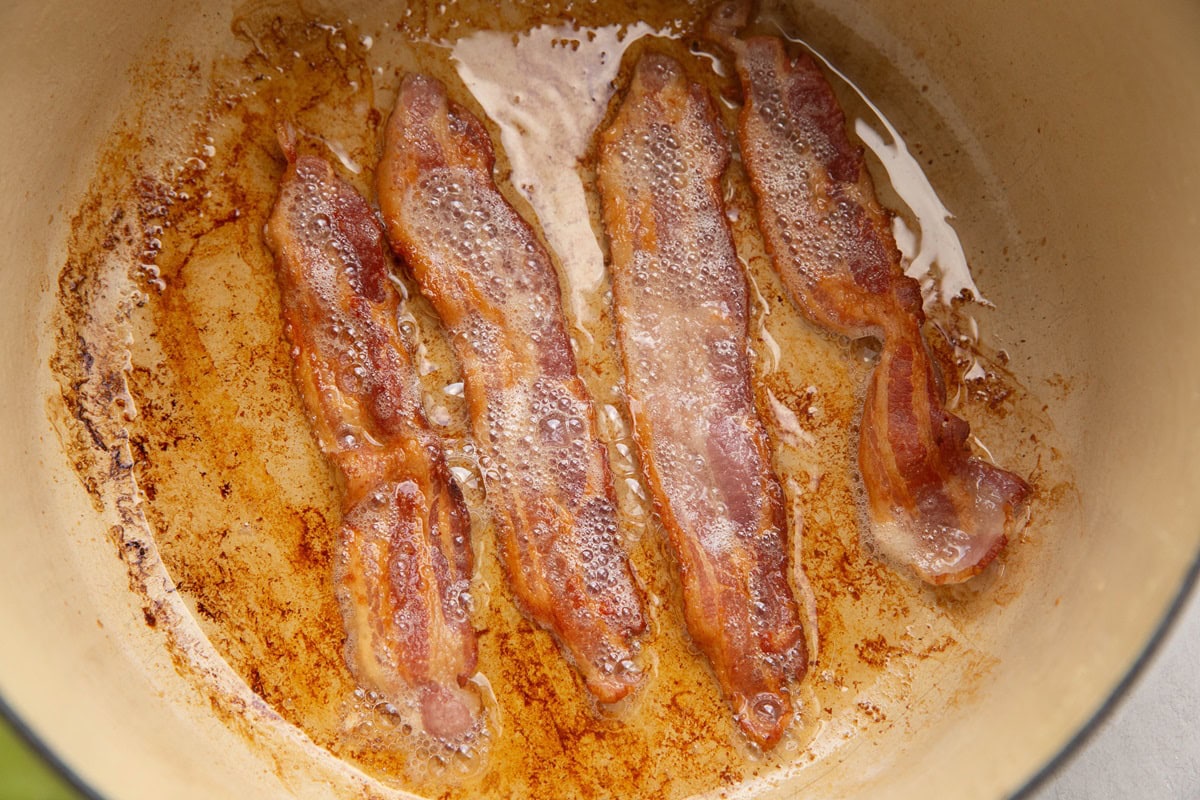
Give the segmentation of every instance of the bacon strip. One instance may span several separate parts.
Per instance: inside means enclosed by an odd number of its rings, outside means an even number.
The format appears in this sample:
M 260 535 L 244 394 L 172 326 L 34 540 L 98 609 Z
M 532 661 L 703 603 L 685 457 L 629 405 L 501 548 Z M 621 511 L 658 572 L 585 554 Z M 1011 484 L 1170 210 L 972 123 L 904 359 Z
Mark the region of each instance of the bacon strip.
M 859 464 L 867 494 L 872 538 L 876 549 L 932 584 L 961 583 L 986 568 L 1026 517 L 1025 504 L 1031 488 L 1019 477 L 973 456 L 968 445 L 969 425 L 945 409 L 945 390 L 920 330 L 924 320 L 918 284 L 903 274 L 891 227 L 891 215 L 879 205 L 859 147 L 849 143 L 843 111 L 815 61 L 803 52 L 790 59 L 778 37 L 733 38 L 747 20 L 748 4 L 736 0 L 719 5 L 710 21 L 709 36 L 733 53 L 745 100 L 739 121 L 739 144 L 756 198 L 760 227 L 773 262 L 799 309 L 815 324 L 851 337 L 874 336 L 882 340 L 882 354 L 868 387 L 859 444 Z
M 614 702 L 625 696 L 641 678 L 634 657 L 634 637 L 644 629 L 641 600 L 618 537 L 614 494 L 604 446 L 598 439 L 594 406 L 578 373 L 565 326 L 559 283 L 551 259 L 529 226 L 499 193 L 491 177 L 495 154 L 485 129 L 468 111 L 447 99 L 443 85 L 430 78 L 412 74 L 405 79 L 387 128 L 385 149 L 377 177 L 379 199 L 391 244 L 405 260 L 448 328 L 465 377 L 465 390 L 490 508 L 507 574 L 516 598 L 530 618 L 551 633 L 578 668 L 591 692 L 602 702 Z
M 783 494 L 771 466 L 767 438 L 752 398 L 747 350 L 747 291 L 724 212 L 720 182 L 730 154 L 708 95 L 698 84 L 689 84 L 679 63 L 665 56 L 650 53 L 638 61 L 630 88 L 612 125 L 601 135 L 599 175 L 605 226 L 611 245 L 614 307 L 635 436 L 657 509 L 680 567 L 686 621 L 693 640 L 707 656 L 745 734 L 765 749 L 777 743 L 793 715 L 789 684 L 802 678 L 808 664 L 799 608 L 789 584 Z
M 427 426 L 413 364 L 396 327 L 398 296 L 389 281 L 389 268 L 379 225 L 365 201 L 320 158 L 297 156 L 285 133 L 283 145 L 289 161 L 267 229 L 267 241 L 274 251 L 287 335 L 293 346 L 294 376 L 320 446 L 339 476 L 343 515 L 335 580 L 347 635 L 346 659 L 360 683 L 405 714 L 415 709 L 426 732 L 450 745 L 462 746 L 481 725 L 479 697 L 467 683 L 476 671 L 476 637 L 470 621 L 469 583 L 472 565 L 469 521 L 462 497 L 446 466 L 440 440 Z

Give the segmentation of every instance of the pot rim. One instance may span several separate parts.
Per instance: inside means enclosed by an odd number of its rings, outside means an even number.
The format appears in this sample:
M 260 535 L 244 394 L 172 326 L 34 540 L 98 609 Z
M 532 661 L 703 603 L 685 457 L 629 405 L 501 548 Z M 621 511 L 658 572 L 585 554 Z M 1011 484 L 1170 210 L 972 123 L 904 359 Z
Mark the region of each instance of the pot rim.
M 60 755 L 47 745 L 25 720 L 19 715 L 2 694 L 0 694 L 0 722 L 7 725 L 17 738 L 30 748 L 36 756 L 58 776 L 63 779 L 85 800 L 106 800 L 75 769 L 67 764 Z
M 1123 700 L 1133 689 L 1135 683 L 1147 673 L 1150 663 L 1161 649 L 1169 634 L 1175 629 L 1184 607 L 1194 593 L 1200 591 L 1200 552 L 1197 552 L 1173 600 L 1138 656 L 1100 706 L 1080 729 L 1036 772 L 1011 796 L 1011 800 L 1030 800 L 1033 793 L 1069 764 L 1109 719 Z M 63 757 L 53 751 L 0 694 L 0 717 L 33 751 L 50 769 L 65 780 L 85 800 L 106 800 L 82 775 L 64 761 Z
M 1170 633 L 1176 628 L 1183 609 L 1194 593 L 1200 591 L 1200 551 L 1192 561 L 1175 597 L 1141 652 L 1105 700 L 1089 719 L 1056 754 L 1025 782 L 1024 786 L 1013 794 L 1011 800 L 1030 800 L 1035 790 L 1047 783 L 1052 776 L 1064 769 L 1097 733 L 1133 689 L 1138 680 L 1147 674 L 1151 661 L 1161 650 Z

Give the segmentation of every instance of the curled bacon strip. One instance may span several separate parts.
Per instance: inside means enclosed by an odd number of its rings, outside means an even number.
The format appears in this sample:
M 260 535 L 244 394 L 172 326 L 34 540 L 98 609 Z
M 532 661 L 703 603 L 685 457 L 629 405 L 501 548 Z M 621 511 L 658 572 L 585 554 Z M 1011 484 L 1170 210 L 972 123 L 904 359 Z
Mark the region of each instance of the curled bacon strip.
M 283 142 L 289 161 L 265 235 L 275 255 L 287 334 L 293 346 L 294 376 L 323 453 L 336 468 L 340 481 L 343 516 L 335 582 L 347 634 L 346 659 L 360 683 L 405 714 L 415 708 L 425 732 L 451 745 L 462 745 L 481 724 L 479 696 L 466 684 L 476 670 L 476 637 L 469 618 L 471 561 L 469 520 L 460 492 L 449 475 L 440 442 L 425 421 L 415 371 L 396 325 L 398 298 L 392 286 L 380 228 L 367 203 L 320 158 L 298 157 L 287 133 Z
M 611 244 L 614 306 L 635 436 L 657 509 L 679 563 L 688 631 L 708 658 L 744 732 L 763 748 L 776 744 L 792 718 L 790 683 L 802 678 L 808 664 L 800 611 L 789 584 L 783 494 L 771 466 L 766 433 L 753 405 L 747 350 L 747 289 L 736 256 L 721 197 L 721 176 L 730 156 L 709 97 L 700 86 L 688 82 L 678 61 L 651 53 L 638 61 L 631 85 L 613 123 L 601 136 L 599 172 L 605 227 Z
M 499 193 L 492 179 L 494 151 L 487 133 L 474 115 L 447 99 L 444 87 L 432 78 L 412 74 L 404 80 L 387 129 L 384 155 L 377 175 L 379 200 L 392 245 L 406 262 L 447 326 L 464 373 L 466 394 L 488 500 L 507 574 L 517 600 L 531 618 L 553 634 L 581 672 L 591 692 L 604 703 L 623 698 L 641 678 L 633 659 L 634 637 L 644 629 L 640 597 L 618 536 L 614 494 L 604 446 L 598 439 L 594 406 L 579 376 L 566 330 L 557 275 L 546 251 L 529 226 Z
M 805 52 L 789 58 L 780 39 L 773 37 L 734 38 L 735 32 L 747 22 L 748 4 L 737 0 L 718 5 L 710 22 L 709 35 L 734 55 L 745 101 L 739 120 L 739 144 L 756 198 L 760 227 L 773 262 L 799 309 L 816 324 L 851 337 L 875 336 L 882 340 L 881 358 L 868 387 L 859 444 L 859 463 L 867 495 L 873 543 L 883 554 L 934 584 L 963 582 L 986 568 L 1024 519 L 1029 486 L 1019 477 L 973 456 L 968 445 L 969 425 L 945 409 L 945 390 L 920 330 L 924 320 L 918 284 L 904 275 L 891 229 L 891 216 L 879 205 L 859 147 L 849 143 L 843 111 L 815 61 Z

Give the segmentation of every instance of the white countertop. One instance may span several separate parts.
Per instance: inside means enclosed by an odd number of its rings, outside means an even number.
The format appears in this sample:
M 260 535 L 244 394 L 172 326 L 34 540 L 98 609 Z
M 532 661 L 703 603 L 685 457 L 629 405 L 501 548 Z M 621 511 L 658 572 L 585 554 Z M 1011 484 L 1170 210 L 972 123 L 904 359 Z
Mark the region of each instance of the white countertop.
M 1023 796 L 1022 800 L 1191 800 L 1200 799 L 1200 590 L 1196 586 L 1157 651 L 1109 716 L 1092 733 L 1081 749 L 1035 790 Z

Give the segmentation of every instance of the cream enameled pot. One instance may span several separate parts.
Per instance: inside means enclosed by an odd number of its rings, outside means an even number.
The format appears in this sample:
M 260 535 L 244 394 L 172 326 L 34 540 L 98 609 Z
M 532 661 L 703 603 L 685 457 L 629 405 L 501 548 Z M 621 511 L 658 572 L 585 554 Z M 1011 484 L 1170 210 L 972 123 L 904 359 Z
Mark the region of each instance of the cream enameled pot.
M 924 697 L 911 720 L 877 731 L 781 784 L 753 788 L 760 797 L 1003 797 L 1016 792 L 1063 750 L 1106 702 L 1148 646 L 1193 574 L 1200 546 L 1200 268 L 1200 148 L 1200 7 L 1190 2 L 920 4 L 815 2 L 802 9 L 856 33 L 853 45 L 818 44 L 841 66 L 865 81 L 871 97 L 893 97 L 886 111 L 902 130 L 922 130 L 906 92 L 923 86 L 961 152 L 930 174 L 942 197 L 976 235 L 966 237 L 973 265 L 998 257 L 974 276 L 999 312 L 985 324 L 1013 357 L 1012 372 L 1042 401 L 1074 479 L 1063 512 L 1039 521 L 1037 579 L 1005 599 L 999 624 L 979 634 L 998 659 L 971 691 Z M 94 4 L 10 2 L 0 12 L 0 190 L 0 302 L 6 304 L 0 335 L 0 417 L 4 423 L 0 581 L 0 699 L 84 784 L 106 798 L 358 797 L 377 790 L 372 780 L 320 749 L 261 701 L 206 648 L 183 603 L 156 595 L 171 633 L 147 624 L 145 589 L 162 567 L 134 542 L 122 552 L 111 531 L 139 512 L 127 503 L 103 503 L 86 491 L 63 449 L 72 425 L 61 417 L 50 361 L 67 236 L 101 143 L 132 98 L 128 70 L 172 52 L 225 48 L 236 8 L 193 2 Z M 213 704 L 205 691 L 223 691 L 226 701 Z M 987 199 L 973 218 L 973 198 Z

